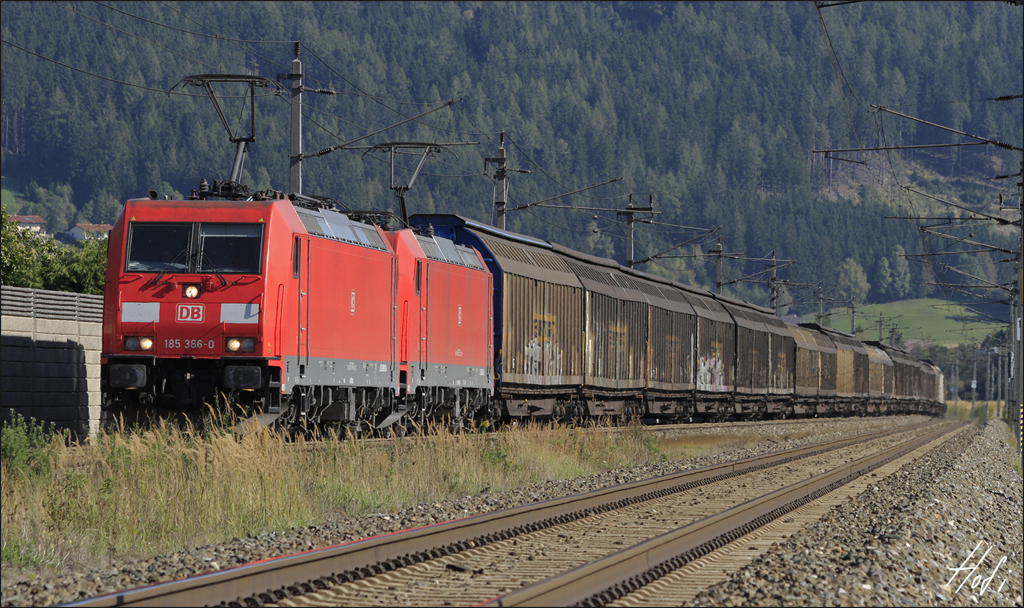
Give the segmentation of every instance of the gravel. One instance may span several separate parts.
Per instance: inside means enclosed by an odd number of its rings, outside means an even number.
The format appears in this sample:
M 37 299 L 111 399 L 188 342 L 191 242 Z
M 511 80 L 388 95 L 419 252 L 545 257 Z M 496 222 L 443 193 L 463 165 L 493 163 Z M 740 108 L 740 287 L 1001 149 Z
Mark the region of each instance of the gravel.
M 910 463 L 852 500 L 838 506 L 820 520 L 776 546 L 725 581 L 699 594 L 692 604 L 733 606 L 804 605 L 907 606 L 1022 605 L 1022 563 L 1024 481 L 1010 463 L 1021 463 L 1005 423 L 993 421 L 982 430 L 973 430 Z
M 222 544 L 194 548 L 146 558 L 112 563 L 102 567 L 69 568 L 69 571 L 32 577 L 34 573 L 14 572 L 5 568 L 0 593 L 0 602 L 3 606 L 46 605 L 65 602 L 226 568 L 258 560 L 336 544 L 395 531 L 595 490 L 606 487 L 766 453 L 878 430 L 919 423 L 927 419 L 923 416 L 856 419 L 827 419 L 804 421 L 798 426 L 775 424 L 744 425 L 744 433 L 756 432 L 766 437 L 765 442 L 742 449 L 733 449 L 688 460 L 644 465 L 581 478 L 549 481 L 501 493 L 483 494 L 431 504 L 422 504 L 396 513 L 381 513 L 357 517 L 339 517 L 322 525 L 267 533 L 232 540 Z M 991 478 L 1005 494 L 1017 500 L 1016 549 L 1013 570 L 1020 577 L 1020 476 L 1014 490 Z M 990 503 L 1007 502 L 1004 496 L 987 494 Z M 811 431 L 810 436 L 793 439 L 791 435 Z M 968 517 L 954 513 L 947 516 L 956 520 Z M 859 593 L 851 584 L 849 593 Z M 1019 581 L 1015 593 L 1020 597 Z

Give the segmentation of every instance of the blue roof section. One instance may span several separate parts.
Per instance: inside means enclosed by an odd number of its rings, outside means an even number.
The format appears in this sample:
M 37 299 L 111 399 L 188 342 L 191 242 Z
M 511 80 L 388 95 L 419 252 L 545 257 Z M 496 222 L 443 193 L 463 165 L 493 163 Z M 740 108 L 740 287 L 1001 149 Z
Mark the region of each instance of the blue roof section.
M 498 236 L 506 239 L 520 242 L 547 249 L 552 249 L 553 245 L 547 241 L 512 232 L 504 231 L 490 225 L 457 215 L 441 214 L 417 214 L 409 218 L 410 224 L 420 228 L 425 228 L 431 224 L 436 231 L 439 227 L 466 227 Z
M 662 284 L 666 284 L 689 293 L 709 299 L 717 299 L 716 294 L 697 286 L 691 286 L 632 268 L 628 268 L 611 259 L 597 257 L 570 249 L 558 244 L 521 234 L 502 230 L 488 224 L 458 215 L 450 214 L 416 214 L 409 218 L 410 225 L 423 229 L 430 225 L 442 236 L 459 242 L 455 234 L 456 228 L 468 228 L 504 239 L 543 248 L 587 264 L 608 267 L 625 274 L 634 276 Z M 774 316 L 774 312 L 743 301 L 736 300 L 733 304 L 753 309 Z M 484 243 L 476 243 L 486 249 Z

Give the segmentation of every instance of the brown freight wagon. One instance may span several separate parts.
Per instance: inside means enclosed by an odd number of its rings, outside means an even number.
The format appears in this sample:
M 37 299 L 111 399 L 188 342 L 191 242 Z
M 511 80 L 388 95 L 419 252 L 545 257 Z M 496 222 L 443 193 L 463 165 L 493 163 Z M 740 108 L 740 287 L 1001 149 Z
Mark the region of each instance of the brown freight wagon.
M 834 343 L 837 351 L 836 396 L 835 412 L 841 415 L 865 411 L 868 399 L 869 373 L 869 361 L 868 354 L 862 343 L 850 335 L 832 328 L 826 328 L 811 324 L 804 324 L 803 327 L 811 327 L 826 334 Z
M 773 310 L 748 304 L 747 306 L 760 316 L 769 335 L 768 376 L 768 402 L 765 409 L 768 414 L 781 415 L 792 410 L 795 393 L 795 376 L 796 362 L 794 354 L 795 339 L 789 325 L 775 315 Z
M 926 359 L 922 362 L 927 365 L 930 369 L 928 384 L 928 391 L 925 395 L 925 400 L 928 402 L 926 412 L 933 415 L 937 413 L 941 415 L 945 414 L 945 393 L 946 389 L 944 381 L 944 375 L 939 367 L 929 360 Z
M 697 340 L 697 315 L 681 290 L 666 279 L 650 276 L 641 276 L 637 273 L 632 276 L 621 277 L 632 282 L 637 290 L 644 294 L 648 305 L 648 328 L 646 415 L 656 418 L 688 418 L 694 414 L 695 367 L 693 354 Z
M 512 240 L 480 229 L 466 228 L 485 244 L 501 272 L 495 274 L 502 286 L 502 299 L 496 307 L 496 316 L 503 321 L 497 347 L 496 361 L 500 390 L 497 397 L 509 416 L 551 415 L 557 417 L 575 417 L 583 414 L 578 388 L 584 383 L 585 290 L 562 256 L 554 253 L 545 241 L 521 239 Z
M 732 319 L 734 324 L 736 350 L 735 355 L 736 376 L 735 383 L 735 413 L 749 413 L 767 398 L 768 386 L 768 333 L 763 322 L 755 315 L 749 314 L 742 306 L 740 301 L 716 295 L 716 299 L 720 301 Z
M 736 382 L 736 360 L 735 323 L 723 305 L 709 292 L 695 288 L 682 288 L 697 316 L 697 333 L 695 371 L 696 397 L 697 412 L 711 418 L 725 417 L 734 414 L 733 393 Z
M 618 265 L 612 261 L 580 254 L 556 245 L 553 250 L 563 254 L 584 289 L 585 314 L 584 385 L 583 389 L 591 408 L 591 415 L 622 413 L 626 415 L 642 415 L 645 409 L 643 396 L 646 385 L 648 334 L 648 303 L 635 282 L 621 272 Z
M 910 413 L 916 410 L 916 393 L 921 371 L 915 360 L 904 351 L 890 346 L 884 346 L 885 351 L 889 354 L 894 364 L 894 391 L 897 404 L 897 411 L 901 413 Z
M 893 397 L 893 361 L 884 350 L 870 343 L 864 343 L 864 347 L 868 351 L 869 363 L 869 400 L 867 408 L 867 413 L 876 415 L 887 412 L 889 404 Z
M 546 241 L 504 231 L 465 218 L 433 215 L 410 218 L 428 234 L 435 232 L 478 250 L 493 276 L 494 354 L 495 366 L 493 416 L 568 419 L 598 416 L 643 416 L 654 420 L 723 419 L 735 416 L 864 413 L 869 399 L 894 394 L 900 407 L 930 406 L 921 395 L 941 395 L 941 376 L 928 364 L 913 365 L 906 355 L 870 351 L 850 335 L 813 325 L 791 328 L 763 308 L 623 267 L 612 260 L 585 255 Z M 890 374 L 885 357 L 893 360 Z
M 785 409 L 789 409 L 793 391 L 794 358 L 792 353 L 793 337 L 786 324 L 774 316 L 771 310 L 723 296 L 715 296 L 723 305 L 735 323 L 736 363 L 735 414 L 760 416 L 782 414 Z
M 815 413 L 830 414 L 834 411 L 836 392 L 837 351 L 834 343 L 826 334 L 811 327 L 792 326 L 788 327 L 794 337 L 795 383 L 795 398 L 793 414 L 802 415 Z

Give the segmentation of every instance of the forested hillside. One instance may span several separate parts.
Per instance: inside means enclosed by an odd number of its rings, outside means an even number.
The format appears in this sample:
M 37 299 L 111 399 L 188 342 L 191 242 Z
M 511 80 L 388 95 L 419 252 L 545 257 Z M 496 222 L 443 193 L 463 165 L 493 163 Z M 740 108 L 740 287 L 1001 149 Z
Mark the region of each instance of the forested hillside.
M 288 71 L 298 39 L 308 86 L 335 90 L 338 96 L 306 95 L 305 152 L 311 153 L 386 127 L 455 98 L 460 103 L 362 141 L 481 142 L 479 146 L 458 146 L 429 159 L 408 197 L 410 212 L 453 212 L 491 223 L 494 168 L 482 159 L 496 156 L 500 131 L 506 132 L 511 167 L 533 172 L 512 174 L 511 207 L 534 202 L 619 177 L 617 182 L 551 203 L 613 209 L 654 201 L 659 225 L 637 225 L 637 258 L 643 258 L 696 236 L 683 226 L 720 229 L 726 251 L 799 261 L 781 274 L 795 282 L 841 286 L 833 295 L 880 302 L 929 294 L 930 268 L 899 256 L 937 246 L 922 242 L 916 223 L 884 216 L 926 215 L 939 205 L 899 189 L 905 184 L 976 209 L 992 209 L 1015 192 L 1013 179 L 985 180 L 1019 171 L 1020 154 L 989 146 L 837 155 L 868 164 L 827 161 L 812 149 L 974 141 L 870 108 L 873 103 L 960 130 L 1021 146 L 1022 100 L 985 101 L 1024 91 L 1022 7 L 990 2 L 858 3 L 816 10 L 813 3 L 477 2 L 36 3 L 4 1 L 2 9 L 2 134 L 4 186 L 19 193 L 18 212 L 42 214 L 57 231 L 76 221 L 112 221 L 126 198 L 142 196 L 150 189 L 174 196 L 196 189 L 200 178 L 227 179 L 234 150 L 208 98 L 191 86 L 164 93 L 190 74 L 247 73 L 271 78 Z M 386 155 L 382 152 L 338 151 L 303 163 L 305 192 L 330 196 L 353 208 L 396 208 Z M 615 213 L 533 207 L 509 213 L 508 228 L 625 261 L 625 232 Z M 242 180 L 254 188 L 288 188 L 288 102 L 279 96 L 259 97 L 255 138 Z M 648 261 L 640 269 L 705 286 L 713 284 L 713 265 L 691 256 Z M 960 260 L 968 272 L 995 281 L 1007 281 L 1011 269 L 984 253 Z M 736 283 L 726 293 L 766 304 L 763 286 Z M 764 262 L 727 261 L 727 281 L 763 269 Z M 977 240 L 1014 246 L 1012 231 L 978 228 Z M 225 110 L 229 119 L 247 125 L 241 99 L 230 99 Z M 403 156 L 395 180 L 406 184 L 418 159 Z M 705 246 L 694 243 L 670 253 L 690 256 Z

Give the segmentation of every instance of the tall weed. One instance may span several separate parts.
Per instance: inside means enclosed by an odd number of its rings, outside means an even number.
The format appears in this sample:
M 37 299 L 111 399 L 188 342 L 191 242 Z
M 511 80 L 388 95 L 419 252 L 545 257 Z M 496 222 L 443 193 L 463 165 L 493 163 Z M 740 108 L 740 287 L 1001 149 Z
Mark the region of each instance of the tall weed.
M 0 462 L 11 474 L 15 472 L 35 478 L 45 478 L 51 473 L 55 457 L 55 441 L 63 441 L 66 435 L 57 431 L 52 427 L 47 431 L 47 423 L 25 418 L 11 409 L 11 420 L 0 427 Z
M 335 517 L 385 512 L 483 492 L 498 492 L 546 480 L 592 474 L 609 469 L 662 460 L 667 457 L 647 430 L 638 425 L 617 433 L 589 433 L 580 429 L 533 424 L 486 433 L 452 433 L 440 429 L 392 443 L 361 439 L 290 442 L 282 435 L 265 428 L 239 435 L 235 418 L 210 416 L 200 429 L 158 421 L 143 430 L 115 429 L 98 435 L 86 445 L 70 446 L 50 440 L 23 423 L 11 445 L 5 433 L 2 478 L 3 565 L 26 567 L 37 565 L 61 566 L 67 560 L 84 564 L 102 558 L 140 557 L 275 530 L 316 524 Z

